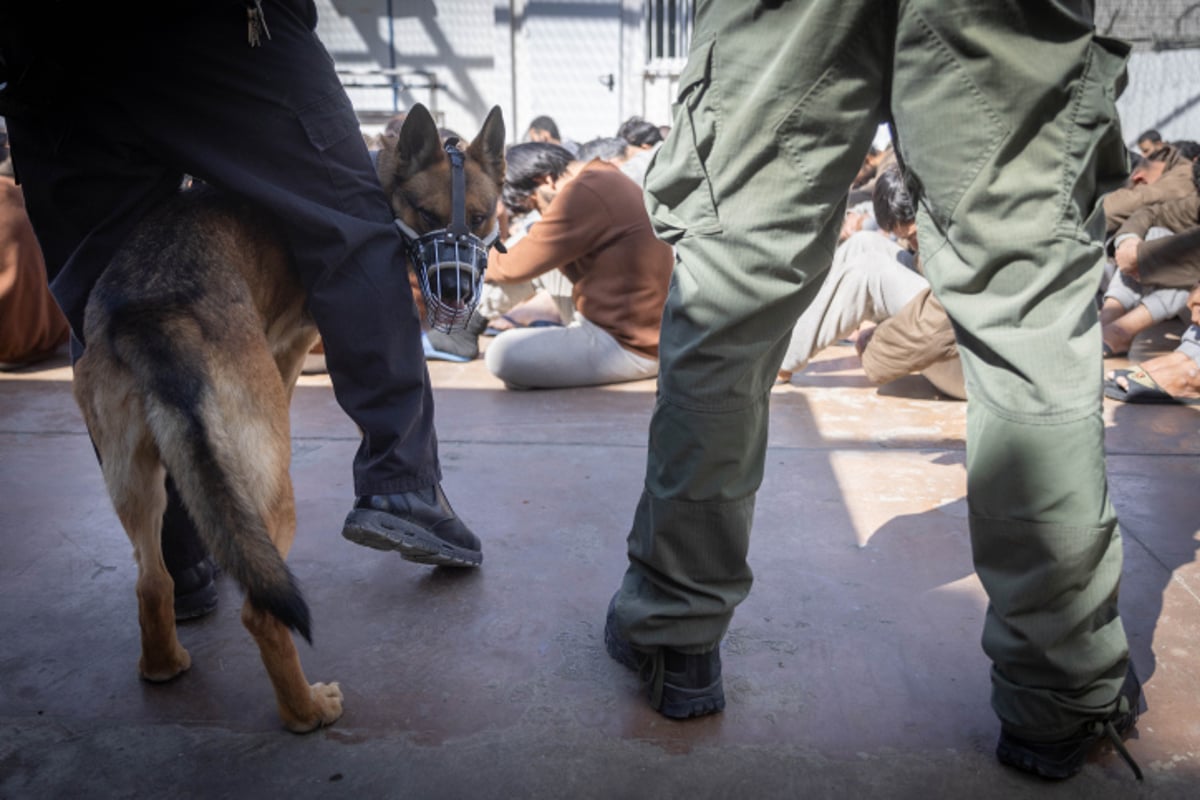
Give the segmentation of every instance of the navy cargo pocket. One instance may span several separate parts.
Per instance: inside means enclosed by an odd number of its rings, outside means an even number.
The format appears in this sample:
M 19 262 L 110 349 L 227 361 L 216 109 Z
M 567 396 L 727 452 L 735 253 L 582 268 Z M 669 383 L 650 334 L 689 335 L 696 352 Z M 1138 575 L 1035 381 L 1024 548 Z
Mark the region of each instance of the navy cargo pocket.
M 1064 161 L 1067 167 L 1060 193 L 1058 232 L 1075 237 L 1084 236 L 1089 239 L 1102 239 L 1105 231 L 1102 205 L 1099 201 L 1102 195 L 1122 185 L 1128 174 L 1128 151 L 1123 139 L 1115 103 L 1126 83 L 1125 69 L 1131 46 L 1122 41 L 1096 35 L 1088 47 L 1085 67 L 1073 93 Z
M 357 118 L 344 91 L 340 89 L 297 111 L 299 118 L 312 144 L 323 152 L 340 142 L 350 135 L 359 135 Z
M 304 131 L 318 155 L 314 159 L 325 169 L 324 204 L 350 216 L 379 223 L 392 223 L 392 213 L 383 194 L 359 130 L 358 122 L 346 94 L 339 86 L 336 90 L 295 112 Z
M 695 45 L 681 74 L 678 99 L 674 106 L 671 134 L 658 150 L 645 181 L 646 202 L 656 231 L 664 241 L 673 244 L 686 233 L 696 235 L 721 233 L 721 227 L 706 164 L 713 147 L 717 129 L 716 89 L 711 79 L 713 41 Z

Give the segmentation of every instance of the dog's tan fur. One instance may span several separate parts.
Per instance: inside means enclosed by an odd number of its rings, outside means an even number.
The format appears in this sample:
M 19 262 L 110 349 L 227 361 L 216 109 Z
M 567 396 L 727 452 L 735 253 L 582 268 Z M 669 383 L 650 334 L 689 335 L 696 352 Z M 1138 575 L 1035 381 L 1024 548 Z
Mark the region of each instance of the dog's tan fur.
M 142 648 L 139 671 L 147 681 L 168 681 L 190 668 L 190 656 L 178 640 L 173 611 L 173 583 L 164 564 L 160 539 L 168 471 L 212 556 L 247 592 L 241 619 L 258 644 L 275 692 L 280 714 L 287 729 L 303 733 L 334 722 L 342 713 L 342 693 L 336 683 L 307 683 L 289 627 L 309 638 L 308 610 L 284 561 L 295 535 L 295 507 L 290 472 L 289 404 L 303 360 L 318 336 L 305 310 L 305 297 L 277 227 L 265 214 L 244 202 L 209 190 L 188 192 L 141 223 L 103 275 L 89 301 L 85 325 L 86 351 L 76 365 L 75 395 L 101 459 L 104 478 L 118 516 L 132 542 L 138 568 L 137 591 Z M 418 106 L 411 114 L 394 149 L 380 155 L 378 171 L 394 208 L 419 232 L 445 224 L 450 215 L 449 164 L 429 112 Z M 491 228 L 504 171 L 502 119 L 497 107 L 467 151 L 468 218 L 481 233 Z

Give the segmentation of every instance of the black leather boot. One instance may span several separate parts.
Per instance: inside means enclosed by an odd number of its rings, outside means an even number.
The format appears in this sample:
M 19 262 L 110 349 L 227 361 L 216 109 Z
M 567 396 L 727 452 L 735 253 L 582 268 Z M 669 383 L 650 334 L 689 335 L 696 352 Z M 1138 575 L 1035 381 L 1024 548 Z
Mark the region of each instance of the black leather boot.
M 670 647 L 659 647 L 648 650 L 638 649 L 621 634 L 617 627 L 615 616 L 615 594 L 608 607 L 604 631 L 604 642 L 608 655 L 620 664 L 636 672 L 647 691 L 651 707 L 665 716 L 674 719 L 684 719 L 709 715 L 723 711 L 725 704 L 722 677 L 719 643 L 708 653 L 685 653 Z
M 441 566 L 474 567 L 482 563 L 481 546 L 479 540 L 454 512 L 439 485 L 435 484 L 425 489 L 389 495 L 370 495 L 358 497 L 344 524 L 343 537 L 355 543 L 377 549 L 398 551 L 402 558 L 419 563 Z
M 162 552 L 165 565 L 174 582 L 174 612 L 177 621 L 197 619 L 211 614 L 218 605 L 218 593 L 215 580 L 220 570 L 207 552 L 191 519 L 184 507 L 173 480 L 168 476 L 166 483 L 168 502 L 163 518 L 162 537 Z
M 219 570 L 212 558 L 206 555 L 200 561 L 172 576 L 174 583 L 174 612 L 176 621 L 184 621 L 204 617 L 216 610 L 218 602 L 218 594 L 215 582 Z

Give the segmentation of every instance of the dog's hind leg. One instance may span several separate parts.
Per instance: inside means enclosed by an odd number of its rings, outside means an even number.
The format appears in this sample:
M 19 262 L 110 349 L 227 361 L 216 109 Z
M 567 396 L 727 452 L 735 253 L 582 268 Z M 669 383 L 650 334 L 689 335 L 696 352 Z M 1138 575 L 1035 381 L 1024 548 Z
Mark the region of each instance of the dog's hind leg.
M 170 680 L 190 668 L 190 656 L 178 641 L 173 606 L 174 585 L 163 560 L 161 541 L 162 516 L 166 507 L 165 471 L 145 419 L 143 404 L 128 387 L 123 375 L 108 362 L 95 363 L 100 352 L 85 354 L 78 364 L 75 379 L 76 396 L 98 452 L 105 481 L 116 512 L 133 546 L 138 572 L 136 588 L 142 650 L 139 666 L 140 675 L 148 681 L 159 682 Z
M 294 539 L 296 523 L 294 493 L 289 471 L 291 462 L 288 392 L 281 379 L 270 380 L 274 366 L 267 353 L 248 347 L 242 350 L 242 358 L 214 381 L 214 396 L 221 409 L 220 418 L 239 420 L 238 436 L 228 441 L 229 448 L 222 448 L 218 458 L 228 465 L 230 472 L 240 476 L 239 485 L 246 487 L 245 506 L 261 520 L 275 549 L 285 560 Z M 247 600 L 242 609 L 242 622 L 255 640 L 275 691 L 278 709 L 286 728 L 301 734 L 335 722 L 342 714 L 342 693 L 336 683 L 310 685 L 305 677 L 291 631 L 277 616 Z M 240 379 L 231 373 L 242 370 Z
M 278 618 L 246 601 L 242 610 L 242 621 L 259 646 L 261 656 L 275 690 L 279 713 L 286 728 L 297 733 L 304 733 L 332 723 L 342 715 L 342 693 L 337 683 L 309 685 L 303 671 L 292 634 Z M 273 463 L 260 463 L 257 468 L 274 472 L 278 477 L 273 481 L 264 480 L 257 485 L 273 485 L 277 487 L 274 497 L 269 500 L 264 515 L 272 541 L 285 558 L 290 549 L 295 533 L 295 510 L 293 490 L 288 474 L 290 448 L 285 436 L 285 457 L 272 459 Z
M 294 733 L 305 733 L 332 723 L 342 715 L 343 694 L 336 682 L 308 684 L 301 665 L 291 632 L 273 616 L 255 608 L 247 601 L 242 608 L 242 622 L 254 637 L 275 691 L 279 714 L 286 728 Z

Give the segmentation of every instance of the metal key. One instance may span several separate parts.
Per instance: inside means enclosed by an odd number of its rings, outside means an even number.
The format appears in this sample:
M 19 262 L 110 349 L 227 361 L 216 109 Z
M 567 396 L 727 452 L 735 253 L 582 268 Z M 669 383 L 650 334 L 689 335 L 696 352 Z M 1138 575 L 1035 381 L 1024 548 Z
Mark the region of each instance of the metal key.
M 247 0 L 246 8 L 248 31 L 248 42 L 250 47 L 257 47 L 261 45 L 263 35 L 269 40 L 271 36 L 265 20 L 265 15 L 262 9 L 261 0 Z

